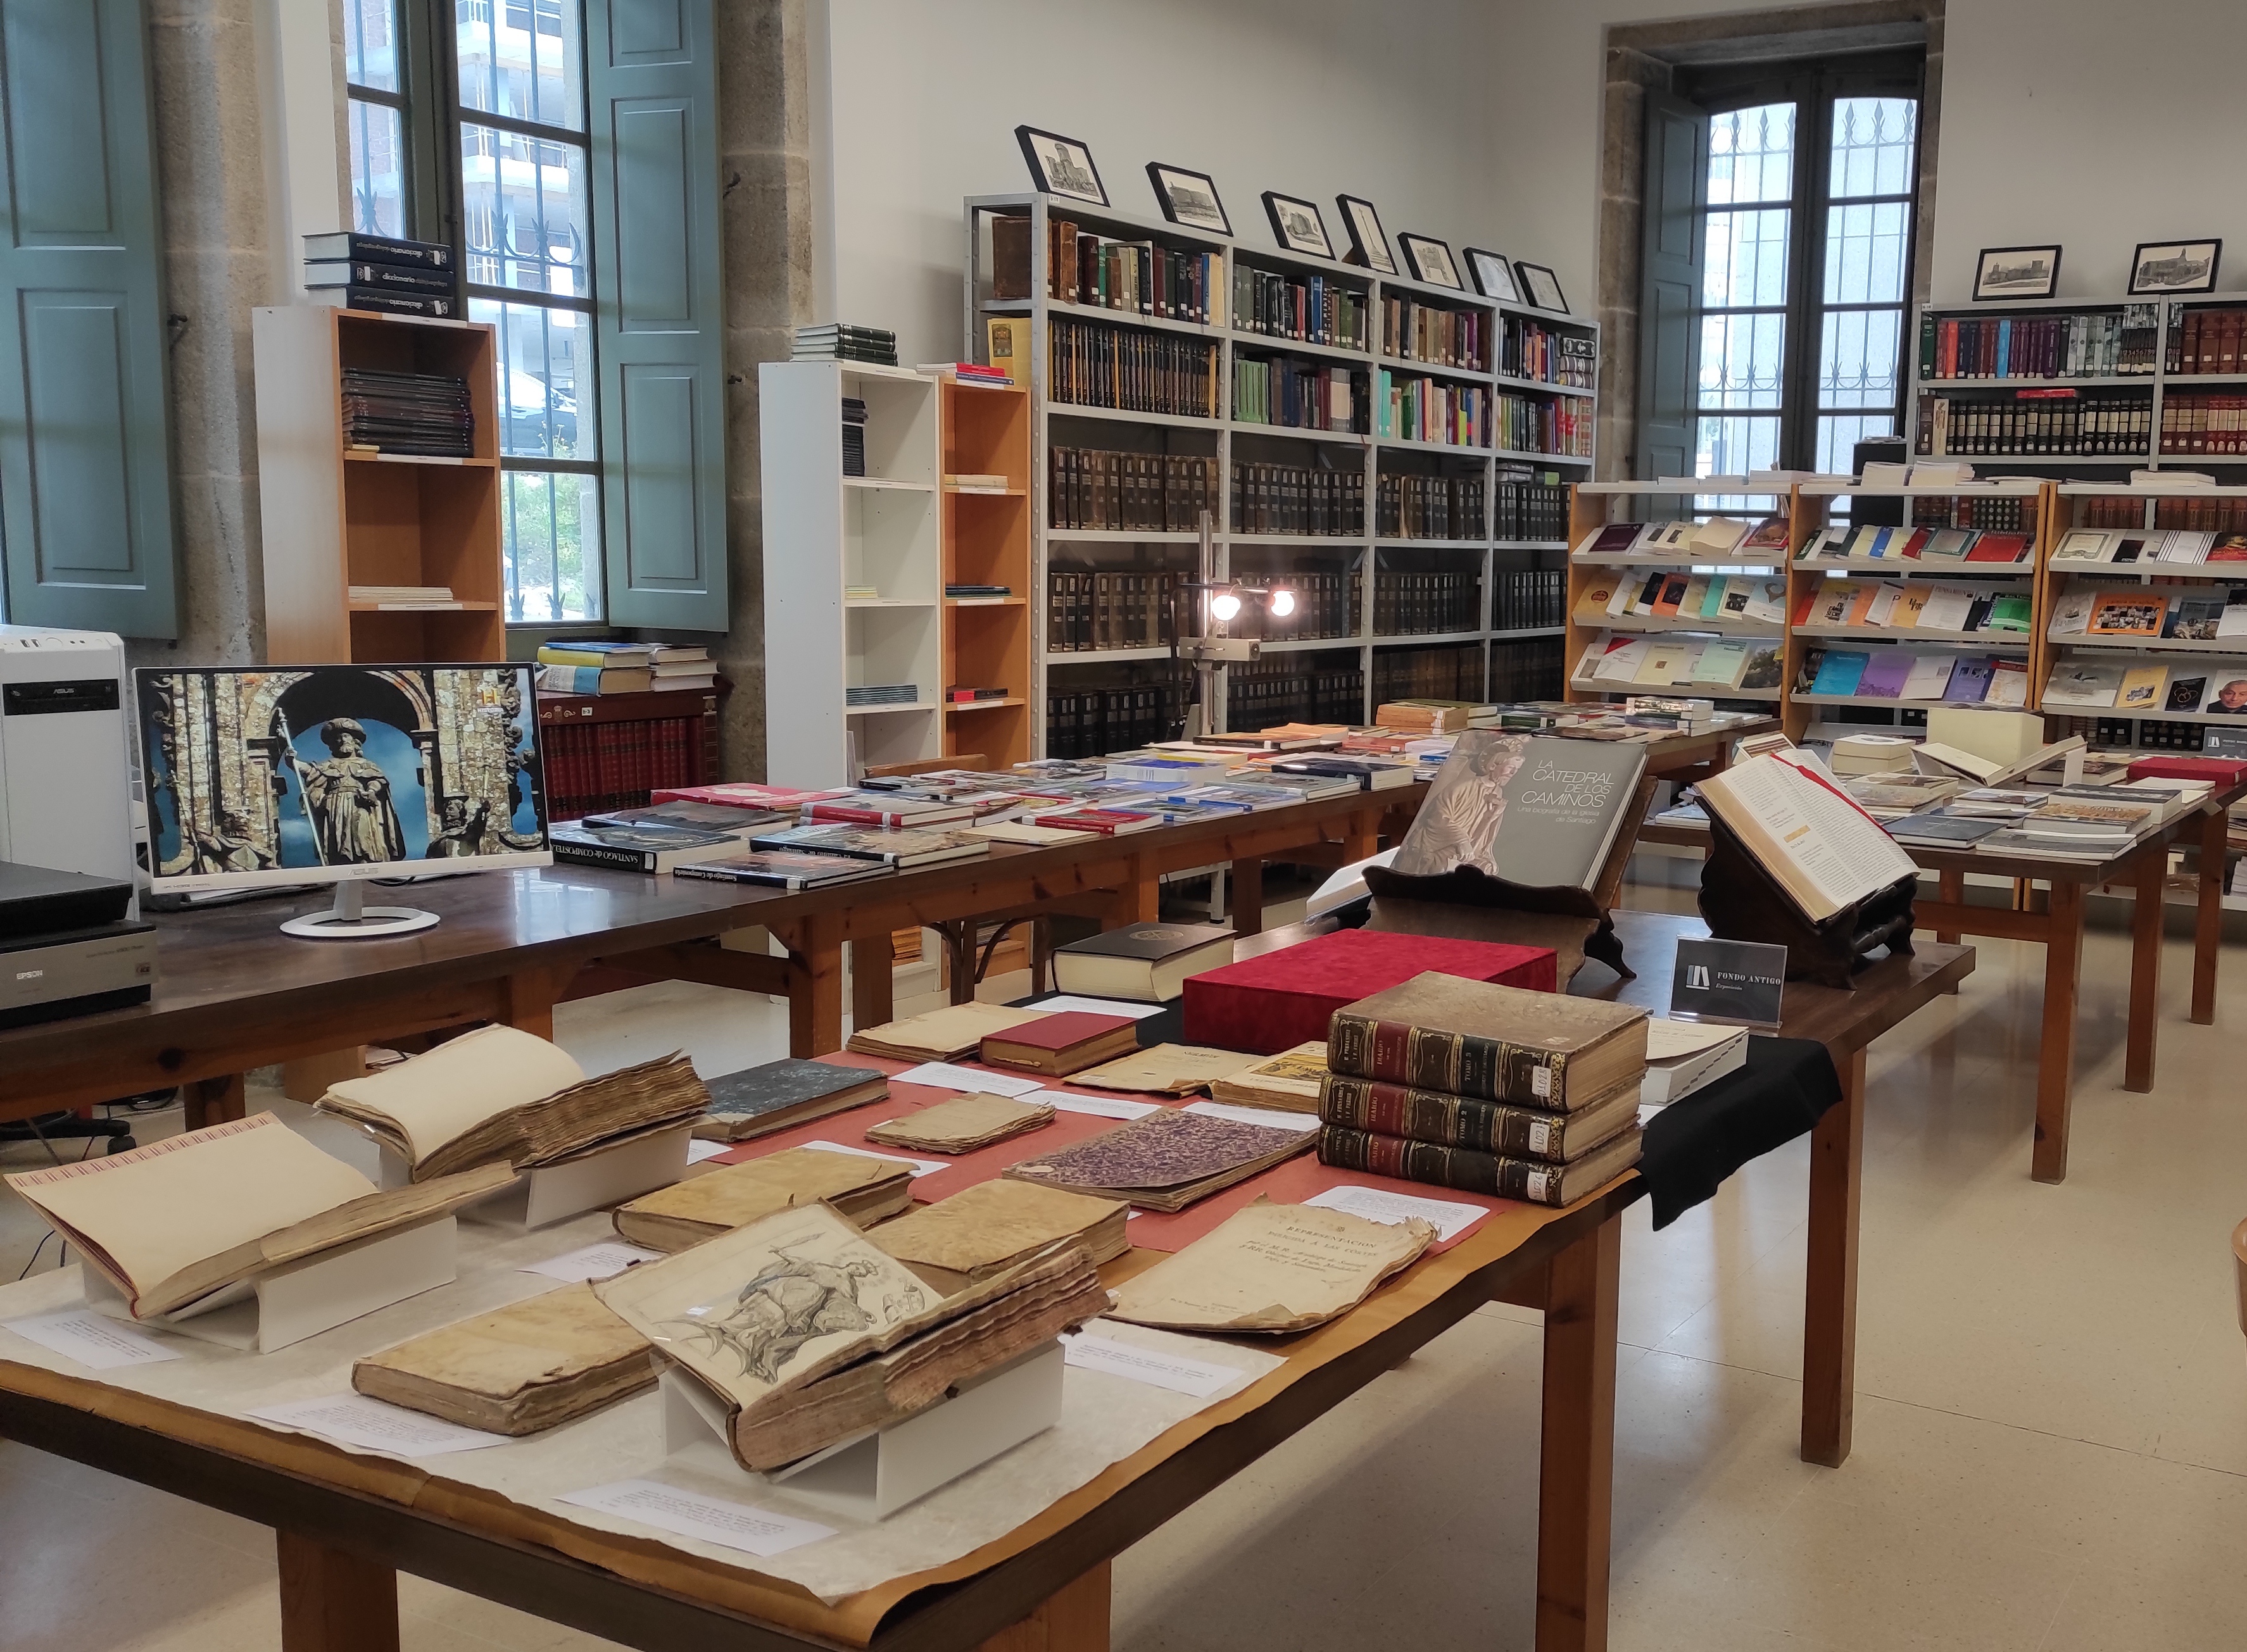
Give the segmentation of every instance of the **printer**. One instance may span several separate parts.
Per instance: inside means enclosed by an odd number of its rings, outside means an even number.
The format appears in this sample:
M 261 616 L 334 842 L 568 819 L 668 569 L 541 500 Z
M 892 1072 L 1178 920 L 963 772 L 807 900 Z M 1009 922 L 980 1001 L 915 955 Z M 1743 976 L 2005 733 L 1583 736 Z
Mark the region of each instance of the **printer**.
M 0 862 L 0 1029 L 147 1002 L 155 980 L 157 936 L 153 924 L 127 916 L 134 883 Z

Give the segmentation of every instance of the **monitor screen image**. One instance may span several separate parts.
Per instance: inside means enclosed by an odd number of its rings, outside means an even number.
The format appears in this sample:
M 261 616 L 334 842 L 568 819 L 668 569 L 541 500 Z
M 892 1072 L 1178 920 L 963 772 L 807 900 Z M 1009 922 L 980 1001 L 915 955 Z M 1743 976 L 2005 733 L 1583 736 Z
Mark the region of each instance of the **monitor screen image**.
M 291 884 L 550 864 L 531 666 L 390 664 L 134 672 L 154 888 L 181 892 L 256 884 Z

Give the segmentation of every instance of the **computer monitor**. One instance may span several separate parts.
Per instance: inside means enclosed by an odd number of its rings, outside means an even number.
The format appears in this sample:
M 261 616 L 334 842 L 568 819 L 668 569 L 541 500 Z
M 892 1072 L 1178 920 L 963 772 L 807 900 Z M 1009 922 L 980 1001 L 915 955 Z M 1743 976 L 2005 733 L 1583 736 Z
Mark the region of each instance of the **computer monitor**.
M 284 932 L 320 939 L 404 934 L 437 923 L 435 913 L 363 905 L 366 879 L 550 864 L 531 669 L 529 666 L 440 664 L 135 670 L 134 690 L 147 807 L 152 886 L 157 892 L 190 892 L 322 883 L 338 885 L 332 910 L 282 924 Z

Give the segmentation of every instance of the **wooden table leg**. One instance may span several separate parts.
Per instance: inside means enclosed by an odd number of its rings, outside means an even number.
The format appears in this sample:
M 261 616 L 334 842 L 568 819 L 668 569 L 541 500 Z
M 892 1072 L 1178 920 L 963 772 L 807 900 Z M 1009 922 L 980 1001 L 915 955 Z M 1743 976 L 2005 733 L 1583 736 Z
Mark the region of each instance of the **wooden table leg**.
M 1535 1644 L 1539 1652 L 1602 1652 L 1607 1644 L 1621 1219 L 1612 1217 L 1556 1256 L 1549 1266 L 1545 1321 Z
M 1112 928 L 1136 924 L 1160 921 L 1160 874 L 1147 867 L 1143 861 L 1133 860 L 1130 877 L 1115 893 L 1108 921 Z
M 195 1081 L 181 1087 L 185 1129 L 193 1130 L 242 1118 L 246 1109 L 245 1076 L 240 1073 Z
M 2080 883 L 2052 882 L 2046 927 L 2046 961 L 2042 1028 L 2039 1061 L 2036 1119 L 2032 1175 L 2038 1181 L 2057 1183 L 2066 1178 L 2076 1013 L 2084 931 L 2084 894 Z
M 1346 864 L 1367 858 L 1377 852 L 1379 832 L 1385 809 L 1376 809 L 1349 816 L 1344 822 L 1342 843 Z
M 1110 1639 L 1111 1563 L 1105 1560 L 1045 1601 L 1028 1618 L 982 1642 L 977 1652 L 1109 1652 Z
M 949 1002 L 956 1006 L 973 1001 L 975 996 L 978 924 L 973 919 L 962 919 L 940 926 L 946 946 Z
M 1942 901 L 1948 905 L 1963 904 L 1965 898 L 1965 875 L 1961 870 L 1944 870 L 1938 873 L 1939 895 Z M 1940 945 L 1957 945 L 1961 938 L 1957 932 L 1938 932 L 1936 939 Z
M 283 1652 L 398 1652 L 400 1636 L 395 1573 L 393 1569 L 281 1530 L 277 1534 Z
M 884 1025 L 893 1018 L 892 939 L 887 934 L 862 938 L 850 943 L 850 966 L 853 1030 Z
M 774 929 L 790 952 L 789 1017 L 791 1056 L 808 1060 L 841 1049 L 843 1041 L 841 1029 L 843 980 L 839 916 L 820 913 L 790 926 L 785 932 Z
M 1258 858 L 1236 859 L 1232 863 L 1233 905 L 1232 926 L 1239 938 L 1260 933 L 1263 916 L 1262 861 Z
M 2141 1094 L 2153 1089 L 2156 1055 L 2168 849 L 2165 840 L 2141 853 L 2137 861 L 2133 918 L 2131 978 L 2124 1089 Z
M 550 1041 L 554 1035 L 554 1007 L 563 997 L 577 969 L 573 966 L 565 971 L 529 970 L 508 977 L 506 1023 Z
M 2213 1024 L 2223 919 L 2225 864 L 2229 839 L 2229 810 L 2214 809 L 2203 816 L 2199 849 L 2200 873 L 2198 884 L 2191 1022 L 2203 1025 Z
M 1813 1132 L 1810 1165 L 1800 1456 L 1805 1461 L 1838 1469 L 1849 1455 L 1852 1436 L 1866 1055 L 1861 1048 L 1842 1064 L 1842 1099 L 1825 1113 Z

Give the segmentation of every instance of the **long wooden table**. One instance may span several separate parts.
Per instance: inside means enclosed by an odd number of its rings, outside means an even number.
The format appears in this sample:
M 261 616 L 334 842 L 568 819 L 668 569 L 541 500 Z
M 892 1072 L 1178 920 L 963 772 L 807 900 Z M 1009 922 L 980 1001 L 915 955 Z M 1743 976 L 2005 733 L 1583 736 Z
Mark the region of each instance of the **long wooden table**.
M 1806 1461 L 1838 1468 L 1851 1450 L 1866 1054 L 1870 1044 L 1940 995 L 1950 994 L 1975 966 L 1973 948 L 1937 942 L 1905 955 L 1887 955 L 1863 973 L 1851 992 L 1793 981 L 1785 988 L 1781 1035 L 1823 1043 L 1834 1061 L 1844 1095 L 1812 1133 L 1800 1454 Z M 1708 934 L 1707 925 L 1695 918 L 1616 909 L 1612 914 L 1633 978 L 1622 980 L 1598 962 L 1587 963 L 1570 990 L 1643 1007 L 1657 1016 L 1668 1013 L 1678 940 Z M 1294 924 L 1242 946 L 1243 956 L 1272 951 L 1308 939 L 1315 930 Z
M 583 968 L 603 961 L 649 978 L 682 979 L 789 997 L 791 1053 L 806 1057 L 841 1048 L 844 945 L 864 948 L 854 974 L 860 1025 L 889 1020 L 890 934 L 898 928 L 1094 898 L 1114 925 L 1156 917 L 1162 876 L 1185 868 L 1333 848 L 1353 860 L 1374 852 L 1385 819 L 1407 818 L 1428 788 L 1418 784 L 1246 816 L 1049 846 L 994 845 L 988 857 L 924 868 L 873 881 L 802 892 L 570 866 L 481 873 L 414 884 L 411 902 L 441 915 L 437 926 L 408 937 L 340 941 L 297 940 L 277 931 L 291 904 L 271 899 L 158 917 L 157 985 L 147 1006 L 0 1031 L 0 1118 L 21 1117 L 176 1085 L 183 1088 L 191 1124 L 239 1115 L 244 1072 L 255 1067 L 467 1023 L 496 1020 L 550 1034 L 553 1007 Z M 786 959 L 720 946 L 717 936 L 761 925 L 789 949 Z

